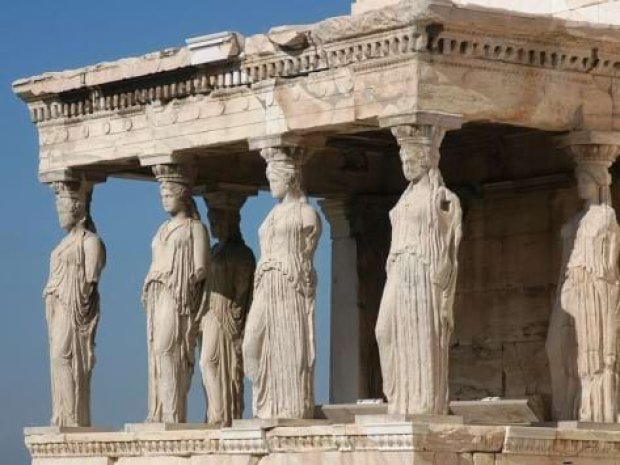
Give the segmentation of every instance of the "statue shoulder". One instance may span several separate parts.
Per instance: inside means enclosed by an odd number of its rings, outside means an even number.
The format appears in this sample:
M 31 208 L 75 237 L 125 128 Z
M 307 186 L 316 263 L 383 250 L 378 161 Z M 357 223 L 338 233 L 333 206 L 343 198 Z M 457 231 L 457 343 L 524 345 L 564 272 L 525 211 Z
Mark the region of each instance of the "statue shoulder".
M 84 246 L 90 248 L 104 249 L 104 243 L 99 235 L 91 231 L 86 230 L 84 233 Z
M 302 203 L 301 208 L 301 214 L 303 222 L 305 226 L 310 226 L 314 225 L 320 227 L 321 223 L 320 217 L 318 213 L 314 207 L 308 203 Z
M 192 229 L 192 231 L 195 236 L 196 237 L 200 237 L 204 238 L 209 239 L 209 233 L 206 227 L 200 220 L 196 219 L 192 219 L 190 224 Z
M 90 231 L 85 231 L 83 243 L 84 251 L 87 261 L 87 263 L 91 263 L 93 267 L 93 270 L 99 270 L 105 266 L 107 256 L 105 246 L 99 235 Z M 97 280 L 93 276 L 92 280 Z M 93 271 L 94 274 L 97 271 Z

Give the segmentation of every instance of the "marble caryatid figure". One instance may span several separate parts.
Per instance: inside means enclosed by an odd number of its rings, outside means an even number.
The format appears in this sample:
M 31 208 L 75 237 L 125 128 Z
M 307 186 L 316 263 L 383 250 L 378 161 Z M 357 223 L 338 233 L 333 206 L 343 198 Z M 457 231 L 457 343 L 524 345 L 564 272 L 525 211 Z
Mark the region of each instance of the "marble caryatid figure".
M 208 217 L 212 234 L 219 242 L 211 250 L 211 272 L 209 282 L 209 308 L 201 323 L 202 338 L 201 367 L 208 405 L 207 422 L 215 425 L 230 426 L 233 419 L 238 419 L 242 417 L 244 405 L 243 396 L 244 370 L 241 350 L 246 319 L 252 299 L 253 279 L 256 262 L 252 251 L 244 242 L 240 229 L 240 210 L 246 199 L 245 195 L 228 192 L 215 192 L 204 195 L 208 208 Z
M 194 366 L 196 342 L 202 313 L 208 304 L 208 279 L 210 248 L 208 232 L 200 220 L 192 195 L 190 177 L 185 165 L 156 165 L 152 170 L 159 181 L 163 208 L 172 217 L 159 228 L 152 242 L 152 263 L 145 281 L 143 293 L 143 302 L 147 315 L 149 393 L 147 422 L 186 423 L 187 398 Z
M 547 343 L 552 382 L 554 415 L 559 420 L 577 420 L 587 422 L 616 422 L 618 413 L 618 386 L 619 370 L 617 356 L 618 307 L 620 303 L 619 259 L 620 231 L 610 197 L 611 177 L 608 170 L 618 154 L 616 145 L 575 145 L 570 147 L 575 159 L 578 194 L 584 202 L 583 208 L 562 229 L 563 260 L 558 285 L 556 303 L 552 312 Z
M 90 426 L 90 383 L 95 360 L 95 338 L 100 312 L 98 284 L 101 273 L 105 265 L 105 248 L 94 227 L 89 215 L 90 186 L 80 182 L 54 182 L 53 187 L 56 194 L 56 204 L 60 226 L 68 232 L 52 253 L 49 279 L 44 292 L 49 338 L 51 366 L 52 412 L 51 424 L 56 426 L 83 427 Z
M 291 419 L 312 418 L 314 405 L 313 378 L 315 359 L 315 332 L 314 325 L 316 280 L 313 258 L 321 232 L 321 224 L 318 214 L 308 202 L 302 188 L 301 179 L 305 150 L 298 147 L 265 148 L 260 153 L 267 162 L 267 175 L 272 195 L 280 201 L 271 211 L 259 229 L 261 256 L 255 273 L 254 299 L 249 313 L 243 345 L 245 372 L 253 384 L 253 404 L 254 416 L 263 419 Z
M 376 328 L 385 392 L 388 402 L 388 412 L 392 414 L 448 414 L 448 369 L 449 343 L 453 328 L 453 305 L 457 272 L 457 257 L 461 236 L 461 211 L 459 199 L 445 187 L 439 169 L 439 147 L 445 131 L 434 125 L 408 125 L 394 127 L 392 131 L 400 145 L 400 155 L 405 176 L 410 184 L 390 214 L 392 226 L 392 240 L 387 265 L 387 279 L 380 307 Z

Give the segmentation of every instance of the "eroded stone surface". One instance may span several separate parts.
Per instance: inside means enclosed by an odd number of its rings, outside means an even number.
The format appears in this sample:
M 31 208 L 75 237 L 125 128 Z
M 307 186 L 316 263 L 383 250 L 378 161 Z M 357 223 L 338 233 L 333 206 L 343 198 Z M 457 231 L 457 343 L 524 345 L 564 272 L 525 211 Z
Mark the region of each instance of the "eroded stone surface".
M 620 249 L 620 230 L 613 207 L 610 189 L 611 177 L 608 170 L 618 156 L 618 146 L 613 144 L 597 144 L 595 140 L 575 144 L 570 136 L 565 140 L 575 160 L 579 196 L 584 202 L 584 207 L 562 229 L 563 258 L 557 297 L 551 318 L 547 343 L 552 379 L 554 415 L 557 420 L 616 423 L 618 418 L 618 385 L 620 368 L 618 364 L 618 307 L 620 300 L 620 286 L 618 260 Z
M 268 215 L 259 230 L 261 257 L 255 273 L 254 298 L 249 313 L 243 345 L 245 372 L 253 384 L 253 415 L 261 420 L 313 418 L 314 410 L 315 319 L 316 277 L 313 261 L 321 230 L 320 218 L 314 208 L 308 204 L 302 185 L 302 167 L 309 155 L 305 147 L 267 142 L 260 150 L 267 163 L 267 176 L 272 194 L 279 202 Z
M 51 425 L 59 427 L 91 427 L 91 379 L 95 361 L 95 337 L 100 315 L 98 284 L 106 259 L 105 249 L 90 215 L 90 205 L 92 186 L 85 182 L 59 181 L 52 184 L 56 195 L 56 205 L 60 225 L 68 233 L 51 254 L 49 278 L 43 294 L 45 300 L 49 339 L 52 407 Z

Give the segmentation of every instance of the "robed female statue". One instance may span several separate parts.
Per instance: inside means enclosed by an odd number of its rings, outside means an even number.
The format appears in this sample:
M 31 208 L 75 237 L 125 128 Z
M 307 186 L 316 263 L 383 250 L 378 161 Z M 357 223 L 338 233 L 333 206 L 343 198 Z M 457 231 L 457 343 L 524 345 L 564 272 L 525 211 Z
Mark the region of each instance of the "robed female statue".
M 91 377 L 95 361 L 95 338 L 100 312 L 98 286 L 99 279 L 105 264 L 106 253 L 103 243 L 97 234 L 89 214 L 90 191 L 87 185 L 77 182 L 57 182 L 52 185 L 56 193 L 56 204 L 60 225 L 68 233 L 51 254 L 49 279 L 44 292 L 49 338 L 51 369 L 52 413 L 51 424 L 57 426 L 86 427 L 91 425 L 90 405 Z
M 615 146 L 572 146 L 577 164 L 576 174 L 579 197 L 584 201 L 584 206 L 562 229 L 563 256 L 556 301 L 551 316 L 547 344 L 552 381 L 554 415 L 557 420 L 577 420 L 587 422 L 617 423 L 619 371 L 617 356 L 618 348 L 618 314 L 620 302 L 620 277 L 618 261 L 620 249 L 620 230 L 611 201 L 610 191 L 611 177 L 608 170 L 618 151 Z
M 208 302 L 208 288 L 207 284 L 210 251 L 208 231 L 201 222 L 192 197 L 190 176 L 181 165 L 158 165 L 153 170 L 160 183 L 160 191 L 164 209 L 171 217 L 159 229 L 152 242 L 152 263 L 144 284 L 143 302 L 147 315 L 148 359 L 149 377 L 148 422 L 183 423 L 187 421 L 187 399 L 194 367 L 196 344 L 200 320 Z
M 461 210 L 458 198 L 445 187 L 439 169 L 439 143 L 443 134 L 440 129 L 432 126 L 400 126 L 393 130 L 401 146 L 400 154 L 404 173 L 409 185 L 390 214 L 392 226 L 392 240 L 387 265 L 387 277 L 376 326 L 376 335 L 379 348 L 385 393 L 390 413 L 407 414 L 436 414 L 443 415 L 448 413 L 448 378 L 449 344 L 453 328 L 453 306 L 457 272 L 457 255 L 461 237 Z
M 254 298 L 249 313 L 243 345 L 245 372 L 253 384 L 253 402 L 254 416 L 263 419 L 291 419 L 312 418 L 314 406 L 313 379 L 315 360 L 315 332 L 314 327 L 316 280 L 313 258 L 321 231 L 320 219 L 314 208 L 309 204 L 301 186 L 301 170 L 304 154 L 301 148 L 267 148 L 260 153 L 267 161 L 267 175 L 272 195 L 280 201 L 271 211 L 259 229 L 261 257 L 256 269 L 254 285 Z
M 243 394 L 244 375 L 242 353 L 242 344 L 247 316 L 252 299 L 253 279 L 256 264 L 253 252 L 244 242 L 240 228 L 240 210 L 245 200 L 245 196 L 224 192 L 214 192 L 204 196 L 208 207 L 208 217 L 212 234 L 219 242 L 212 248 L 211 271 L 209 283 L 209 308 L 202 320 L 202 342 L 201 365 L 204 386 L 208 402 L 207 423 L 215 425 L 230 426 L 233 419 L 240 419 L 243 414 L 244 403 Z

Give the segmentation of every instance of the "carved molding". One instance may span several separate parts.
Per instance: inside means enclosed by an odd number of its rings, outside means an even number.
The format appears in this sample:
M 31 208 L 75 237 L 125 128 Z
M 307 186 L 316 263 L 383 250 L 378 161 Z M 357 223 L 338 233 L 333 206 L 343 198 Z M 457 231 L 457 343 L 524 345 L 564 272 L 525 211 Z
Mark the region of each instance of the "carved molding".
M 409 24 L 390 31 L 370 32 L 364 35 L 310 47 L 296 55 L 281 52 L 264 57 L 255 55 L 204 68 L 180 75 L 166 74 L 145 84 L 141 81 L 127 84 L 122 90 L 108 91 L 104 88 L 91 88 L 85 95 L 82 90 L 79 98 L 71 92 L 30 103 L 31 119 L 35 123 L 88 117 L 97 114 L 108 115 L 112 113 L 138 111 L 148 105 L 204 95 L 217 95 L 225 91 L 251 88 L 276 78 L 292 78 L 322 71 L 348 67 L 360 72 L 366 67 L 381 66 L 392 62 L 427 57 L 442 57 L 462 67 L 465 59 L 470 68 L 486 68 L 488 62 L 518 66 L 525 70 L 550 70 L 568 72 L 572 75 L 596 75 L 613 77 L 620 68 L 620 55 L 604 49 L 547 42 L 531 39 L 492 32 L 466 30 L 458 27 L 424 28 Z
M 335 451 L 340 452 L 367 451 L 432 451 L 437 448 L 444 452 L 491 453 L 508 455 L 515 454 L 545 457 L 549 456 L 616 457 L 620 454 L 620 431 L 600 431 L 569 429 L 519 427 L 433 426 L 404 424 L 400 425 L 378 425 L 364 429 L 356 426 L 334 425 L 322 427 L 296 428 L 276 428 L 272 430 L 238 430 L 232 429 L 184 432 L 179 431 L 160 433 L 150 438 L 130 433 L 111 433 L 36 435 L 26 437 L 26 444 L 33 458 L 76 457 L 119 457 L 201 455 L 211 454 L 234 455 L 242 454 L 263 456 L 274 453 Z

